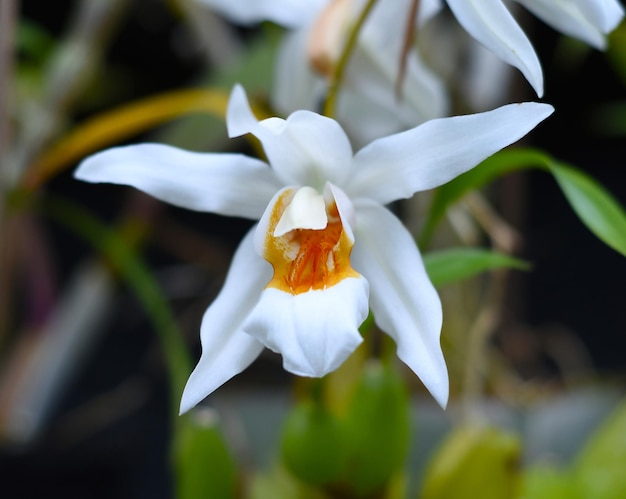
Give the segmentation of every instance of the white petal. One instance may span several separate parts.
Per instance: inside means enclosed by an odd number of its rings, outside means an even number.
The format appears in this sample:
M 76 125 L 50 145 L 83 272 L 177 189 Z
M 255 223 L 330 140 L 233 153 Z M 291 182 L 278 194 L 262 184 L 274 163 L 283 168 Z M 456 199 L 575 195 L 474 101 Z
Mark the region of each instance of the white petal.
M 342 186 L 351 171 L 352 148 L 344 131 L 336 121 L 309 111 L 297 111 L 289 116 L 287 120 L 272 118 L 257 122 L 251 111 L 244 91 L 238 84 L 233 90 L 229 103 L 227 115 L 228 130 L 231 137 L 248 133 L 254 134 L 261 142 L 271 165 L 278 177 L 287 185 L 308 185 L 321 191 L 327 180 Z
M 345 86 L 339 94 L 337 114 L 357 146 L 366 144 L 375 139 L 413 127 L 428 120 L 445 116 L 448 108 L 448 97 L 442 80 L 424 64 L 416 51 L 411 50 L 408 56 L 406 71 L 401 98 L 397 95 L 395 88 L 398 75 L 398 62 L 400 58 L 401 47 L 397 43 L 396 50 L 391 50 L 388 42 L 384 40 L 375 40 L 363 35 L 362 40 L 355 51 L 348 67 Z
M 621 21 L 624 15 L 624 9 L 618 0 L 573 0 L 585 17 L 591 22 L 602 32 L 606 34 L 610 33 Z
M 433 188 L 443 184 L 472 168 L 491 155 L 522 137 L 553 112 L 552 106 L 538 103 L 523 103 L 504 106 L 490 112 L 432 120 L 410 130 L 374 141 L 357 153 L 354 159 L 354 176 L 346 191 L 351 198 L 366 197 L 385 204 L 397 199 L 410 197 L 416 192 Z
M 272 89 L 271 100 L 273 105 L 281 114 L 286 115 L 299 109 L 318 111 L 322 103 L 326 85 L 323 78 L 313 71 L 307 57 L 302 56 L 306 53 L 310 29 L 298 29 L 291 33 L 285 33 L 279 49 L 275 65 L 274 85 Z
M 300 26 L 314 18 L 328 0 L 202 0 L 196 0 L 210 7 L 234 22 L 242 24 L 252 24 L 267 20 L 272 21 L 280 25 L 292 28 Z
M 543 93 L 543 77 L 541 67 L 536 54 L 529 40 L 501 0 L 447 0 L 449 6 L 459 22 L 471 36 L 508 63 L 518 68 L 533 87 L 540 98 Z
M 440 343 L 442 316 L 440 300 L 426 273 L 418 250 L 411 236 L 396 217 L 383 206 L 362 202 L 357 204 L 357 225 L 355 229 L 356 241 L 353 249 L 352 260 L 355 269 L 367 278 L 371 285 L 370 303 L 377 325 L 396 341 L 398 357 L 412 369 L 442 407 L 446 406 L 448 398 L 448 374 Z
M 420 8 L 418 20 L 420 24 L 424 24 L 433 17 L 440 12 L 443 6 L 441 0 L 421 0 L 419 7 Z
M 257 303 L 264 286 L 271 277 L 271 267 L 254 252 L 252 242 L 253 228 L 242 241 L 235 254 L 224 285 L 220 293 L 206 311 L 202 320 L 201 331 L 202 354 L 198 364 L 192 373 L 183 392 L 180 410 L 183 414 L 228 380 L 245 369 L 255 360 L 264 348 L 262 344 L 242 331 L 242 325 L 247 316 Z
M 140 144 L 105 150 L 87 158 L 80 164 L 75 173 L 77 179 L 95 183 L 101 182 L 130 185 L 170 204 L 194 210 L 258 219 L 268 202 L 281 185 L 270 168 L 262 161 L 239 154 L 200 153 L 192 152 L 161 144 Z
M 605 39 L 600 29 L 591 22 L 577 7 L 571 0 L 517 0 L 523 5 L 537 16 L 556 29 L 563 33 L 584 41 L 598 49 L 603 49 L 606 43 Z
M 320 377 L 338 368 L 362 341 L 358 328 L 368 315 L 368 283 L 363 277 L 358 278 L 348 278 L 329 288 L 293 295 L 274 288 L 268 288 L 263 291 L 261 299 L 244 326 L 244 330 L 275 352 L 282 354 L 284 369 L 301 376 Z

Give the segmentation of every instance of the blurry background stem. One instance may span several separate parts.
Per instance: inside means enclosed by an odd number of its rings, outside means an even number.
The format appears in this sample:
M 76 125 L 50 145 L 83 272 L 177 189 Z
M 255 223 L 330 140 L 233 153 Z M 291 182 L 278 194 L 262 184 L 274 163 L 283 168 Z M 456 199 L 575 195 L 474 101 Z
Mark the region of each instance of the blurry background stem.
M 3 237 L 7 231 L 6 224 L 6 194 L 9 189 L 7 181 L 8 174 L 7 169 L 7 151 L 9 142 L 11 107 L 11 85 L 13 70 L 14 37 L 18 6 L 18 0 L 1 0 L 0 5 L 0 347 L 6 328 L 6 320 L 8 308 L 8 295 L 9 283 L 11 279 L 9 271 L 12 267 L 10 263 L 10 251 L 7 238 Z
M 462 399 L 462 417 L 465 423 L 481 422 L 482 414 L 477 412 L 482 405 L 481 400 L 485 393 L 485 379 L 488 373 L 490 342 L 503 317 L 506 301 L 504 300 L 507 290 L 510 272 L 504 268 L 491 273 L 488 278 L 487 289 L 482 300 L 482 306 L 478 311 L 476 318 L 468 331 L 463 380 L 464 380 Z M 472 191 L 463 198 L 463 205 L 487 235 L 493 248 L 506 254 L 514 254 L 516 250 L 521 244 L 521 238 L 515 229 L 497 214 L 482 192 Z
M 0 4 L 0 168 L 2 171 L 0 174 L 4 175 L 4 161 L 2 161 L 9 141 L 11 89 L 11 84 L 13 72 L 13 54 L 15 27 L 17 16 L 18 4 L 18 0 L 3 0 Z M 4 189 L 1 189 L 0 195 L 4 196 Z M 0 210 L 2 209 L 3 203 L 0 203 Z
M 325 116 L 333 118 L 335 114 L 336 108 L 337 95 L 343 80 L 346 68 L 357 42 L 361 30 L 364 24 L 376 3 L 378 0 L 368 0 L 368 1 L 349 33 L 346 41 L 329 83 L 328 93 L 324 104 L 323 113 Z

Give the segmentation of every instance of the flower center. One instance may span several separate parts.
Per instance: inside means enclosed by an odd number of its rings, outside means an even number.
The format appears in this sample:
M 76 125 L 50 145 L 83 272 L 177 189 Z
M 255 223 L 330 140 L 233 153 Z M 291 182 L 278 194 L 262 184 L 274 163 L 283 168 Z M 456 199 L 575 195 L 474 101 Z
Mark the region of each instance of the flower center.
M 313 290 L 320 290 L 334 285 L 346 278 L 360 276 L 350 265 L 350 255 L 353 242 L 346 232 L 334 199 L 324 202 L 320 207 L 319 198 L 315 199 L 311 196 L 300 195 L 308 186 L 295 191 L 290 189 L 282 194 L 272 209 L 264 247 L 264 258 L 274 267 L 274 275 L 268 286 L 293 294 L 298 294 Z M 284 225 L 284 218 L 295 211 L 300 213 L 300 223 L 287 232 L 277 231 L 277 226 Z M 327 222 L 323 225 L 319 223 L 320 217 L 319 209 L 323 209 Z M 311 214 L 303 215 L 307 207 L 311 207 Z M 316 224 L 308 224 L 308 220 L 316 220 Z M 322 228 L 307 228 L 312 225 Z

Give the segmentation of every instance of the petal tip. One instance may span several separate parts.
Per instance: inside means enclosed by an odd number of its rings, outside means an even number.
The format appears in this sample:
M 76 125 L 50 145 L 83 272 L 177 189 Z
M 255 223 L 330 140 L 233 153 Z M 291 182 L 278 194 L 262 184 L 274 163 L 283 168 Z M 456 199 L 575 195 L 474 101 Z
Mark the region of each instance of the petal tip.
M 246 92 L 241 84 L 236 83 L 231 92 L 227 108 L 226 119 L 227 130 L 229 138 L 232 138 L 247 134 L 256 126 L 257 121 L 250 107 Z

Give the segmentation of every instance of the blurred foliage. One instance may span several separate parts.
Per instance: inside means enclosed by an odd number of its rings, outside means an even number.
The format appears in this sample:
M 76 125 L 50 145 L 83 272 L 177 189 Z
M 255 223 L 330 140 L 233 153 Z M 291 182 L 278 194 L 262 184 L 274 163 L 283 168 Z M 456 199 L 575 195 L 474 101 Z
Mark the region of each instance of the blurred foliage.
M 229 499 L 237 497 L 237 470 L 235 462 L 217 424 L 217 414 L 210 409 L 197 410 L 193 415 L 183 416 L 180 430 L 176 433 L 173 443 L 173 450 L 174 466 L 177 472 L 176 495 L 177 499 L 193 499 L 199 497 L 201 491 L 202 496 L 218 499 Z
M 425 479 L 420 499 L 459 499 L 477 495 L 485 499 L 517 498 L 519 485 L 522 444 L 517 436 L 493 427 L 471 426 L 460 426 L 451 431 L 431 461 Z

